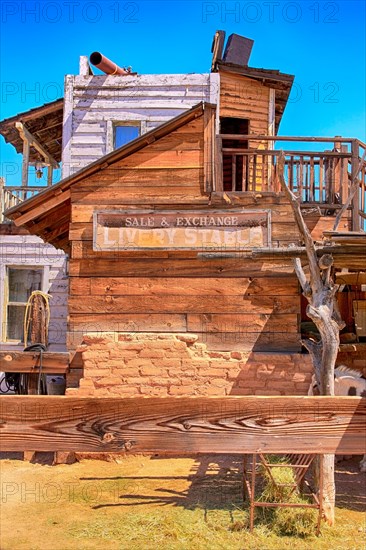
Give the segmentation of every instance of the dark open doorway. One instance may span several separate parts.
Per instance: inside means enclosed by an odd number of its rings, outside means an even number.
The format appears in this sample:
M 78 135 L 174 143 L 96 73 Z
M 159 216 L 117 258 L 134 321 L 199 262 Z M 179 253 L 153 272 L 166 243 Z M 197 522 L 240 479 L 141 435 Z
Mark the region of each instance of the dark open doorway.
M 223 186 L 225 191 L 245 191 L 246 187 L 248 166 L 247 157 L 233 155 L 228 153 L 223 155 Z M 220 134 L 226 134 L 245 135 L 249 133 L 249 120 L 240 118 L 222 117 L 220 120 Z M 238 149 L 248 149 L 248 140 L 223 139 L 223 148 Z

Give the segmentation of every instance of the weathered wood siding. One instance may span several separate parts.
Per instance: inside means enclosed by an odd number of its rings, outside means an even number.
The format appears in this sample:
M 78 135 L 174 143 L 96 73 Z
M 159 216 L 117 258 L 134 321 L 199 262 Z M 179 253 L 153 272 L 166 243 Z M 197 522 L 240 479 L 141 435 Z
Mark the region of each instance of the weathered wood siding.
M 231 117 L 249 119 L 249 134 L 266 135 L 273 135 L 274 131 L 274 103 L 275 91 L 262 83 L 258 81 L 239 75 L 222 72 L 220 75 L 220 117 Z M 248 161 L 248 174 L 249 180 L 248 190 L 258 189 L 259 190 L 268 189 L 269 160 L 264 160 L 259 156 L 256 161 L 255 171 L 254 172 L 253 158 L 245 157 L 244 162 L 244 167 Z M 265 149 L 270 148 L 268 142 L 249 141 L 247 147 L 257 149 Z M 255 178 L 255 186 L 253 181 Z
M 292 262 L 286 260 L 210 259 L 197 258 L 197 252 L 139 251 L 93 251 L 93 211 L 100 209 L 164 208 L 168 209 L 187 208 L 212 209 L 223 208 L 230 209 L 224 201 L 218 205 L 218 199 L 203 193 L 203 116 L 138 152 L 80 183 L 75 184 L 71 191 L 72 214 L 70 228 L 71 249 L 69 315 L 69 344 L 74 347 L 86 332 L 195 332 L 211 349 L 232 350 L 288 350 L 295 351 L 299 349 L 298 319 L 300 304 L 297 280 L 293 272 Z M 294 225 L 290 206 L 277 197 L 270 196 L 259 201 L 252 196 L 242 196 L 240 205 L 247 209 L 270 209 L 272 218 L 272 240 L 277 244 L 297 243 L 298 236 Z
M 5 279 L 7 267 L 27 267 L 37 269 L 42 268 L 44 273 L 44 286 L 42 290 L 52 295 L 50 302 L 50 310 L 49 341 L 52 350 L 54 346 L 65 347 L 66 342 L 68 280 L 66 272 L 66 256 L 61 250 L 57 250 L 52 246 L 43 242 L 40 238 L 28 235 L 2 235 L 0 247 L 1 264 L 0 269 L 0 289 L 2 322 L 5 322 Z M 14 345 L 2 341 L 1 348 L 11 347 L 12 350 Z M 3 330 L 0 336 L 2 338 Z
M 138 123 L 142 134 L 173 118 L 202 101 L 217 103 L 219 74 L 168 74 L 166 75 L 146 75 L 126 77 L 116 76 L 66 76 L 63 139 L 63 177 L 71 174 L 105 155 L 113 149 L 113 123 Z
M 270 118 L 270 88 L 255 80 L 239 75 L 222 72 L 220 75 L 220 117 L 234 117 L 238 118 L 249 119 L 249 132 L 254 134 L 265 135 L 269 134 Z

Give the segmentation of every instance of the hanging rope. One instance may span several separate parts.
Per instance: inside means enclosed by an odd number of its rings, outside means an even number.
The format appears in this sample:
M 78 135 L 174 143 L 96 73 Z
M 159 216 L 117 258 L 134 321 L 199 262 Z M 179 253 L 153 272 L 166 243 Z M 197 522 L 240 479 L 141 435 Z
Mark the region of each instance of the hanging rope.
M 45 307 L 45 316 L 41 320 L 41 326 L 45 341 L 43 342 L 31 342 L 31 344 L 40 343 L 44 344 L 47 348 L 48 342 L 48 332 L 50 317 L 50 312 L 49 299 L 53 297 L 48 294 L 38 290 L 32 292 L 27 302 L 26 307 L 24 318 L 24 323 L 23 327 L 24 335 L 24 343 L 26 348 L 28 344 L 28 339 L 29 329 L 31 325 L 35 320 L 32 315 L 32 311 L 35 305 L 36 298 L 40 296 Z M 40 341 L 43 338 L 39 338 Z
M 49 299 L 53 296 L 38 290 L 32 292 L 27 303 L 24 318 L 24 340 L 25 346 L 24 351 L 38 351 L 40 355 L 40 361 L 37 388 L 38 395 L 45 393 L 42 389 L 42 381 L 44 384 L 44 378 L 42 374 L 43 358 L 43 352 L 46 351 L 48 344 L 48 332 L 50 317 L 50 312 Z M 24 380 L 21 380 L 19 386 L 19 393 L 28 393 L 27 387 L 28 385 L 28 377 Z M 28 339 L 30 331 L 30 345 L 28 345 Z M 20 388 L 23 384 L 24 390 Z

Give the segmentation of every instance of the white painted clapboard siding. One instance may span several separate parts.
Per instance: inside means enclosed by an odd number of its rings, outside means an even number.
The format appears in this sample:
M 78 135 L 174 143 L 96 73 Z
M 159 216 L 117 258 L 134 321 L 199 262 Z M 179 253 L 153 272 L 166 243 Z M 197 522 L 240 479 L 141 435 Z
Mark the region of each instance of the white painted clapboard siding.
M 95 161 L 111 151 L 113 147 L 113 124 L 117 122 L 134 122 L 139 124 L 142 134 L 177 116 L 202 101 L 217 103 L 219 74 L 169 74 L 165 75 L 142 75 L 133 77 L 107 76 L 66 76 L 63 142 L 63 177 L 69 175 Z
M 0 282 L 1 312 L 2 319 L 4 319 L 5 297 L 5 279 L 7 267 L 17 267 L 42 268 L 45 273 L 43 290 L 52 295 L 50 302 L 50 315 L 49 338 L 50 344 L 66 345 L 67 304 L 68 288 L 68 280 L 66 272 L 66 255 L 60 250 L 58 250 L 51 245 L 44 243 L 40 238 L 28 235 L 24 236 L 17 235 L 1 236 L 0 251 L 1 262 L 0 275 Z M 2 347 L 6 347 L 6 343 L 2 343 Z M 0 333 L 0 340 L 2 336 Z

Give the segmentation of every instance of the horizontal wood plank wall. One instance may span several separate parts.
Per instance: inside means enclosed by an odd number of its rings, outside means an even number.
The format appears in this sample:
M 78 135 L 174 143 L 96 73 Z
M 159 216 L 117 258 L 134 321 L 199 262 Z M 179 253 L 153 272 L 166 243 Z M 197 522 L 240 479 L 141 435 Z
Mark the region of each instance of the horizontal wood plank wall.
M 69 129 L 69 141 L 64 143 L 63 158 L 63 176 L 69 175 L 102 157 L 113 149 L 113 123 L 140 125 L 141 135 L 153 129 L 202 101 L 214 101 L 210 74 L 169 74 L 167 75 L 107 76 L 67 76 L 67 89 L 65 111 L 70 119 L 65 122 Z
M 239 75 L 220 72 L 220 117 L 227 117 L 246 118 L 250 120 L 249 125 L 249 132 L 258 135 L 267 135 L 269 126 L 269 108 L 270 88 L 255 80 Z
M 270 119 L 270 88 L 264 85 L 260 82 L 240 75 L 222 72 L 220 75 L 220 117 L 233 117 L 249 119 L 249 134 L 265 135 L 269 135 Z M 258 190 L 267 189 L 267 181 L 262 182 L 262 178 L 268 179 L 268 165 L 263 167 L 261 157 L 257 157 L 255 177 L 253 167 L 253 161 L 249 160 L 249 181 L 248 190 Z M 248 146 L 255 149 L 264 149 L 268 148 L 268 142 L 249 141 Z M 257 181 L 253 182 L 254 176 Z
M 270 453 L 313 453 L 360 454 L 366 451 L 365 429 L 366 409 L 366 400 L 358 397 L 260 397 L 126 398 L 77 398 L 71 397 L 1 396 L 0 401 L 2 450 L 7 451 L 76 451 L 120 452 L 130 450 L 134 452 L 162 452 L 174 454 L 215 453 L 245 454 L 263 451 Z
M 103 331 L 128 332 L 195 332 L 209 349 L 230 350 L 300 351 L 298 319 L 300 311 L 299 291 L 291 260 L 202 259 L 193 251 L 170 252 L 166 251 L 93 251 L 93 211 L 100 209 L 132 209 L 137 208 L 166 209 L 203 209 L 211 211 L 210 196 L 205 193 L 203 173 L 203 145 L 204 125 L 202 116 L 178 130 L 73 187 L 70 238 L 72 242 L 70 270 L 69 327 L 68 343 L 71 348 L 81 342 L 83 333 Z M 275 245 L 298 241 L 298 234 L 293 222 L 291 207 L 280 197 L 269 196 L 260 201 L 252 196 L 245 199 L 245 209 L 271 210 L 272 239 Z M 228 208 L 225 202 L 218 204 L 216 199 L 215 208 Z

